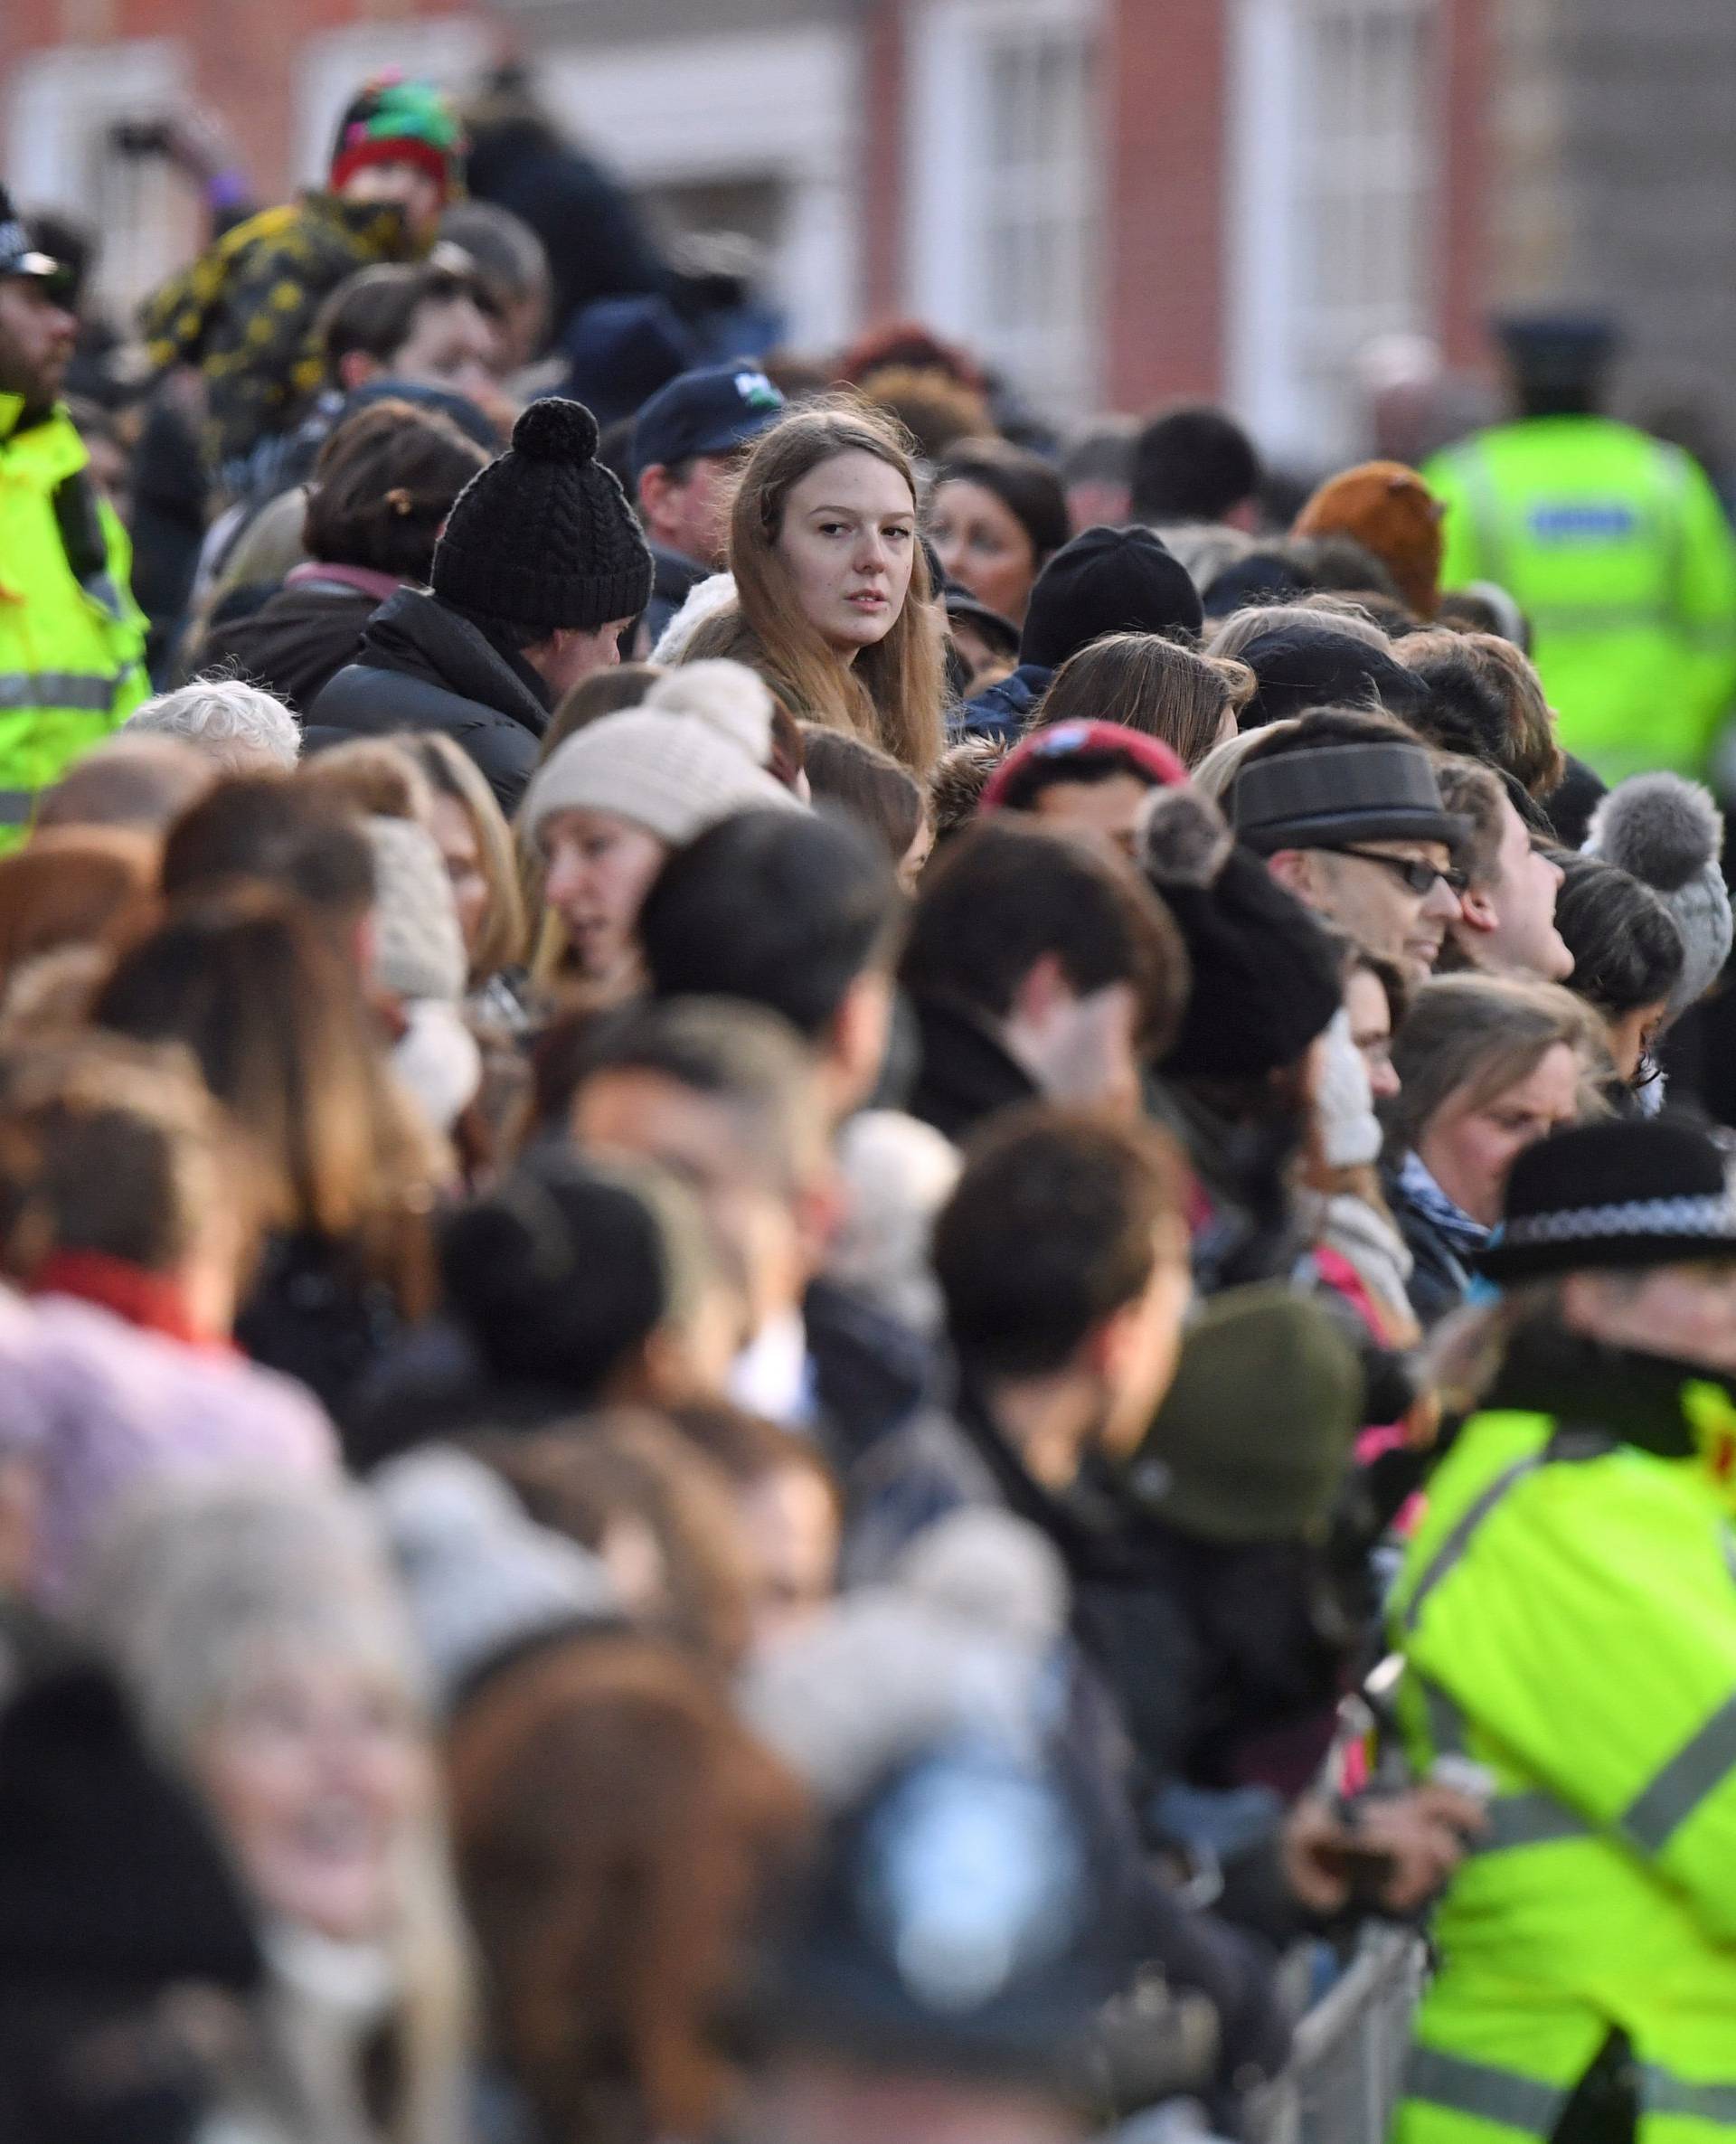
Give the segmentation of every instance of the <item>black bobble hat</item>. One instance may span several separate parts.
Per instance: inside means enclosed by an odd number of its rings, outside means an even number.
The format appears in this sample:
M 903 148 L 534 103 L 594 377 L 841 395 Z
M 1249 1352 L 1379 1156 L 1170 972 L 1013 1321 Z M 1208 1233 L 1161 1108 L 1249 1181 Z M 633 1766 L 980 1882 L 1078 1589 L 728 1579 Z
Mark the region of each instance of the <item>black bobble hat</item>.
M 508 449 L 478 472 L 458 496 L 433 556 L 432 585 L 436 594 L 462 609 L 542 633 L 562 628 L 593 632 L 614 621 L 637 618 L 649 599 L 655 572 L 651 554 L 618 478 L 596 460 L 599 430 L 591 412 L 580 403 L 552 397 L 533 402 L 518 418 Z
M 1305 906 L 1274 879 L 1261 861 L 1234 841 L 1219 808 L 1203 792 L 1191 787 L 1157 791 L 1144 826 L 1141 862 L 1146 875 L 1167 905 L 1186 942 L 1194 982 L 1179 1037 L 1160 1069 L 1178 1078 L 1236 1079 L 1259 1077 L 1298 1061 L 1332 1019 L 1344 998 L 1341 963 L 1332 941 Z
M 1731 1195 L 1724 1155 L 1705 1130 L 1686 1122 L 1612 1120 L 1567 1129 L 1526 1148 L 1515 1161 L 1508 1181 L 1503 1230 L 1476 1261 L 1481 1274 L 1500 1284 L 1590 1269 L 1640 1269 L 1664 1264 L 1736 1261 L 1736 1202 Z
M 1146 528 L 1090 527 L 1057 552 L 1043 568 L 1032 591 L 1020 647 L 1020 662 L 1052 669 L 1097 639 L 1114 632 L 1131 631 L 1194 640 L 1202 628 L 1203 614 L 1199 594 L 1184 568 L 1159 538 Z
M 0 1718 L 0 1986 L 42 1992 L 75 1987 L 116 1997 L 146 1994 L 175 1982 L 200 1981 L 243 1993 L 258 1985 L 264 1969 L 249 1912 L 225 1856 L 191 1793 L 158 1763 L 111 1674 L 95 1664 L 71 1659 L 25 1687 Z

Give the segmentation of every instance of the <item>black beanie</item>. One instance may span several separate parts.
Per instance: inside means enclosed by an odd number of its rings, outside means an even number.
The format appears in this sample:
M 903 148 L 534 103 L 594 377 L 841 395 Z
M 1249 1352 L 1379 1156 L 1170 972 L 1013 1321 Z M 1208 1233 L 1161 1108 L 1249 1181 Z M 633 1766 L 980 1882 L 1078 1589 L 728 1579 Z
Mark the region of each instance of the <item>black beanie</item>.
M 637 618 L 650 598 L 654 575 L 652 556 L 618 478 L 595 459 L 599 442 L 597 420 L 581 403 L 550 397 L 530 404 L 514 425 L 511 447 L 475 476 L 458 497 L 434 553 L 431 580 L 435 594 L 462 609 L 545 634 L 561 628 L 592 632 L 613 621 Z
M 10 1988 L 77 1986 L 114 1995 L 149 1992 L 177 1981 L 205 1981 L 242 1992 L 258 1984 L 263 1969 L 249 1913 L 227 1859 L 193 1797 L 152 1755 L 113 1677 L 100 1667 L 76 1662 L 45 1675 L 13 1701 L 0 1724 L 0 1983 Z
M 1084 531 L 1053 555 L 1039 576 L 1031 594 L 1020 647 L 1020 662 L 1054 670 L 1077 652 L 1106 635 L 1123 631 L 1196 638 L 1204 619 L 1200 597 L 1184 568 L 1158 536 L 1147 529 L 1098 526 Z
M 497 1384 L 566 1394 L 570 1405 L 593 1404 L 637 1347 L 685 1301 L 665 1216 L 651 1202 L 658 1181 L 653 1172 L 550 1151 L 528 1157 L 486 1196 L 458 1209 L 443 1223 L 439 1257 L 449 1309 L 474 1340 L 487 1374 Z
M 1255 675 L 1258 689 L 1239 717 L 1241 729 L 1252 730 L 1327 705 L 1362 707 L 1374 704 L 1401 720 L 1420 712 L 1429 700 L 1429 688 L 1422 679 L 1380 648 L 1331 627 L 1325 613 L 1321 627 L 1284 627 L 1260 634 L 1243 647 L 1239 657 Z
M 1185 940 L 1194 982 L 1178 1039 L 1159 1069 L 1178 1078 L 1253 1079 L 1298 1061 L 1340 1008 L 1343 997 L 1341 962 L 1332 940 L 1307 908 L 1272 878 L 1262 860 L 1235 841 L 1219 808 L 1202 790 L 1191 787 L 1157 792 L 1146 823 L 1141 858 L 1146 876 L 1165 902 Z

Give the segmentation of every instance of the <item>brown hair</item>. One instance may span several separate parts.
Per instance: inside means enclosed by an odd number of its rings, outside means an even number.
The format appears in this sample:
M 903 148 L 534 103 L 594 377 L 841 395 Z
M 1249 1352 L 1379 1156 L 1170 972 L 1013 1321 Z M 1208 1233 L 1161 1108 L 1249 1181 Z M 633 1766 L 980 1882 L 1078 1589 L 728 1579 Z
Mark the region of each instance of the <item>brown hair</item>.
M 785 1428 L 726 1400 L 712 1398 L 684 1402 L 665 1410 L 666 1417 L 682 1437 L 717 1467 L 738 1491 L 750 1489 L 767 1480 L 791 1470 L 806 1472 L 824 1486 L 835 1509 L 842 1513 L 841 1484 L 812 1438 Z
M 437 730 L 400 733 L 389 741 L 414 762 L 434 795 L 458 805 L 467 817 L 476 839 L 479 862 L 489 889 L 486 919 L 472 961 L 470 978 L 473 986 L 524 959 L 527 925 L 511 830 L 489 784 L 469 755 L 449 736 Z
M 229 775 L 213 784 L 170 828 L 162 851 L 161 887 L 170 902 L 248 883 L 264 883 L 304 900 L 328 923 L 348 928 L 367 913 L 374 898 L 373 851 L 354 808 L 282 772 Z
M 54 1047 L 30 1046 L 0 1060 L 0 1254 L 6 1270 L 27 1282 L 45 1257 L 57 1251 L 95 1251 L 156 1273 L 174 1273 L 199 1242 L 206 1216 L 246 1207 L 247 1174 L 238 1168 L 230 1126 L 185 1053 L 86 1034 Z
M 1191 770 L 1220 740 L 1226 713 L 1236 719 L 1254 695 L 1257 679 L 1248 666 L 1233 659 L 1202 656 L 1156 635 L 1123 632 L 1106 636 L 1076 653 L 1062 664 L 1031 720 L 1033 728 L 1070 721 L 1109 721 L 1156 737 L 1169 745 Z
M 1533 666 L 1521 651 L 1499 636 L 1439 628 L 1406 637 L 1397 648 L 1400 659 L 1429 685 L 1431 700 L 1414 724 L 1448 749 L 1473 754 L 1511 776 L 1533 798 L 1547 795 L 1561 779 L 1567 764 L 1554 736 L 1553 718 Z
M 909 432 L 924 458 L 931 462 L 943 458 L 963 440 L 977 441 L 992 431 L 993 417 L 984 394 L 931 366 L 892 364 L 866 373 L 857 383 L 860 393 Z
M 1502 805 L 1505 796 L 1498 778 L 1486 766 L 1458 753 L 1437 756 L 1434 771 L 1444 810 L 1467 819 L 1470 834 L 1456 853 L 1455 861 L 1466 873 L 1471 887 L 1489 887 L 1496 876 L 1503 829 Z
M 812 470 L 845 453 L 865 452 L 897 472 L 910 487 L 914 515 L 919 491 L 906 437 L 892 421 L 858 399 L 839 399 L 791 411 L 758 440 L 741 475 L 731 518 L 730 562 L 737 585 L 737 602 L 697 628 L 683 659 L 731 656 L 762 673 L 774 695 L 801 717 L 871 739 L 919 773 L 929 769 L 941 751 L 944 675 L 941 628 L 934 613 L 926 554 L 916 543 L 907 600 L 886 638 L 847 666 L 828 647 L 801 610 L 778 549 L 788 495 Z
M 835 803 L 860 822 L 896 865 L 901 864 L 927 819 L 927 798 L 922 786 L 905 766 L 868 741 L 816 723 L 800 726 L 806 767 L 816 804 Z
M 1469 632 L 1457 635 L 1457 652 L 1490 691 L 1501 696 L 1507 716 L 1507 744 L 1499 762 L 1534 798 L 1543 798 L 1558 787 L 1566 773 L 1566 760 L 1555 734 L 1555 718 L 1545 696 L 1538 672 L 1529 657 L 1510 641 L 1495 634 Z M 1400 658 L 1414 669 L 1413 643 L 1404 643 Z
M 635 1616 L 701 1664 L 730 1672 L 739 1666 L 747 1648 L 752 1581 L 751 1558 L 739 1525 L 728 1481 L 721 1470 L 666 1422 L 651 1414 L 622 1413 L 598 1417 L 530 1437 L 515 1437 L 486 1452 L 538 1523 L 603 1554 L 610 1528 L 623 1520 L 637 1520 L 654 1540 L 661 1567 L 658 1601 L 647 1614 Z
M 158 834 L 211 785 L 221 771 L 212 758 L 183 741 L 165 734 L 123 729 L 72 764 L 53 788 L 43 794 L 38 807 L 33 846 L 50 830 L 112 826 Z
M 423 1305 L 431 1274 L 425 1230 L 441 1160 L 430 1137 L 390 1081 L 369 1026 L 358 978 L 300 905 L 256 888 L 187 902 L 118 962 L 92 1008 L 95 1024 L 147 1042 L 179 1041 L 190 1047 L 213 1095 L 228 1105 L 250 1148 L 268 1226 L 354 1243 L 410 1314 Z
M 1432 1120 L 1449 1101 L 1461 1097 L 1468 1108 L 1479 1107 L 1529 1076 L 1551 1050 L 1565 1044 L 1580 1060 L 1589 1083 L 1607 1060 L 1600 1023 L 1590 1007 L 1561 986 L 1516 978 L 1467 974 L 1436 978 L 1420 984 L 1393 1039 L 1392 1056 L 1402 1087 L 1385 1110 L 1389 1154 L 1397 1157 L 1416 1145 Z
M 427 583 L 438 535 L 459 491 L 487 461 L 486 454 L 444 414 L 395 398 L 370 404 L 341 420 L 324 443 L 315 466 L 303 528 L 303 545 L 313 561 L 365 568 L 415 583 Z
M 1168 1256 L 1184 1257 L 1187 1171 L 1181 1151 L 1168 1133 L 1147 1122 L 1120 1125 L 1094 1111 L 1042 1104 L 1002 1111 L 971 1143 L 958 1184 L 935 1222 L 932 1264 L 946 1304 L 948 1333 L 961 1362 L 980 1371 L 1015 1378 L 1052 1373 L 1064 1366 L 1096 1327 L 1143 1294 L 1164 1252 L 1159 1243 L 1166 1231 L 1172 1239 Z M 1007 1257 L 1009 1242 L 1024 1246 L 1019 1257 Z
M 717 2044 L 717 2024 L 737 1988 L 745 1942 L 769 1884 L 805 1841 L 807 1803 L 794 1779 L 741 1724 L 724 1695 L 677 1655 L 649 1639 L 589 1636 L 545 1648 L 498 1671 L 459 1713 L 449 1743 L 453 1827 L 461 1887 L 494 1995 L 496 2038 L 551 2144 L 642 2144 L 646 2136 L 710 2134 L 732 2080 Z
M 154 920 L 157 845 L 149 836 L 116 828 L 69 827 L 38 835 L 26 848 L 0 858 L 0 998 L 26 965 L 45 956 L 73 946 L 118 943 L 138 934 Z
M 666 674 L 663 666 L 650 662 L 628 662 L 608 666 L 593 673 L 568 690 L 551 719 L 538 750 L 538 765 L 544 764 L 557 748 L 574 733 L 605 716 L 638 707 L 659 679 Z

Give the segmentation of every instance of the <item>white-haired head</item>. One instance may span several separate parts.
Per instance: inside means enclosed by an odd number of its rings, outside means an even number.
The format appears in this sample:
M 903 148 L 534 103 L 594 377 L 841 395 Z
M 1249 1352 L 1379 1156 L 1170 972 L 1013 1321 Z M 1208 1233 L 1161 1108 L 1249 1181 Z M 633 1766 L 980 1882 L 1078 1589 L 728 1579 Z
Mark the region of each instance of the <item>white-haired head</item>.
M 200 679 L 144 703 L 122 725 L 124 732 L 165 735 L 180 740 L 219 764 L 227 772 L 291 771 L 296 767 L 301 749 L 301 731 L 296 717 L 279 699 L 241 679 L 220 676 Z

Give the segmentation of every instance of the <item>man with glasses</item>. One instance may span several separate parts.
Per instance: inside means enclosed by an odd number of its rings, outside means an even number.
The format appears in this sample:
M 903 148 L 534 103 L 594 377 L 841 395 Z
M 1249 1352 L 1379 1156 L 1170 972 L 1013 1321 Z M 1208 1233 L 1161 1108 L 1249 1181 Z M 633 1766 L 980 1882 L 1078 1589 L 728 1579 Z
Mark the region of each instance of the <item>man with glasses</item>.
M 86 448 L 58 399 L 75 343 L 74 277 L 63 265 L 36 250 L 0 186 L 0 852 L 23 842 L 40 796 L 80 754 L 103 739 L 149 692 L 142 664 L 146 625 L 128 588 L 130 545 L 118 519 L 91 481 Z
M 1466 820 L 1444 809 L 1429 754 L 1404 727 L 1378 713 L 1326 708 L 1269 727 L 1244 757 L 1223 801 L 1240 839 L 1266 858 L 1274 877 L 1371 953 L 1396 964 L 1412 983 L 1431 973 L 1448 928 L 1458 920 L 1464 880 L 1456 856 L 1469 830 Z

